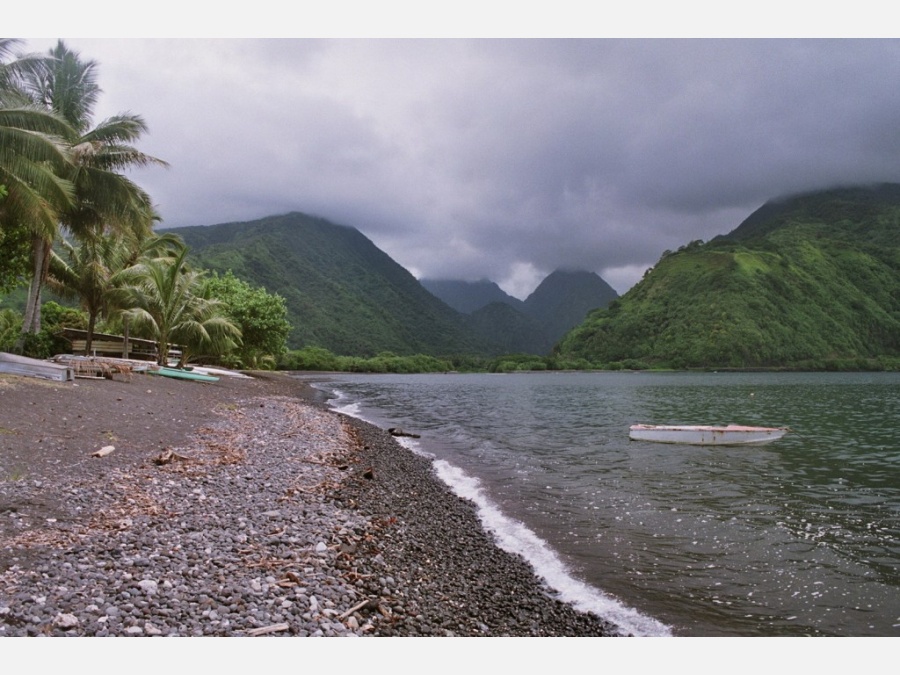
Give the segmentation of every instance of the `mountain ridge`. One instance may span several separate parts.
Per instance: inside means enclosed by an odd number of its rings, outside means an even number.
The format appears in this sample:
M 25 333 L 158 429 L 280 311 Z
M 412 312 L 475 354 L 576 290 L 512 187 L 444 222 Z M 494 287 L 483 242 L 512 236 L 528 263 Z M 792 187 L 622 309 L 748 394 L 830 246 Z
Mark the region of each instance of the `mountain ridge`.
M 512 351 L 545 353 L 571 329 L 578 325 L 591 310 L 604 307 L 619 296 L 596 272 L 561 268 L 546 276 L 523 302 L 504 292 L 495 282 L 485 279 L 474 282 L 448 279 L 419 279 L 423 286 L 454 309 L 470 316 L 470 325 L 504 344 Z M 490 306 L 496 303 L 504 304 L 516 312 L 501 311 Z
M 502 290 L 499 285 L 488 279 L 483 279 L 476 281 L 469 281 L 453 279 L 440 279 L 423 277 L 418 280 L 428 291 L 456 310 L 464 314 L 470 314 L 494 302 L 502 302 L 520 311 L 524 310 L 524 302 Z
M 900 186 L 891 183 L 804 193 L 767 202 L 730 232 L 706 242 L 694 241 L 673 252 L 667 251 L 638 284 L 604 310 L 597 310 L 560 342 L 555 352 L 558 357 L 607 364 L 675 367 L 803 367 L 817 369 L 832 367 L 870 367 L 876 361 L 900 357 Z
M 190 248 L 192 259 L 205 268 L 221 272 L 231 269 L 234 274 L 285 298 L 289 320 L 293 327 L 288 343 L 290 347 L 319 346 L 341 354 L 370 356 L 383 352 L 393 352 L 403 355 L 418 353 L 441 355 L 459 353 L 482 353 L 490 349 L 468 334 L 458 313 L 426 291 L 407 270 L 395 262 L 356 229 L 297 212 L 252 221 L 167 229 L 181 237 Z
M 467 353 L 494 356 L 508 351 L 543 355 L 591 309 L 602 305 L 608 285 L 593 273 L 557 271 L 546 278 L 525 302 L 513 298 L 488 279 L 477 282 L 435 281 L 430 292 L 428 279 L 420 282 L 355 228 L 297 212 L 250 221 L 165 229 L 182 237 L 198 265 L 221 273 L 230 270 L 237 276 L 284 297 L 292 330 L 287 342 L 290 348 L 321 347 L 342 355 L 371 356 L 386 352 L 408 355 L 416 353 L 438 356 Z M 454 305 L 472 310 L 461 313 Z

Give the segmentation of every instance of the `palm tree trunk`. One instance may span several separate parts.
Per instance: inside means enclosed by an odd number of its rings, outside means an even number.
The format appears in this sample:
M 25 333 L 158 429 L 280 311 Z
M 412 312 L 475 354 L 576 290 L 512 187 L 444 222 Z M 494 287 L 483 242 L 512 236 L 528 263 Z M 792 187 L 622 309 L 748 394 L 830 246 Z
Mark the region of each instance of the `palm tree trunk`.
M 40 239 L 38 278 L 34 295 L 34 308 L 32 324 L 30 333 L 39 333 L 42 327 L 41 318 L 42 290 L 49 275 L 49 270 L 52 246 L 52 240 Z
M 168 348 L 169 348 L 167 335 L 161 334 L 158 339 L 158 365 L 165 367 L 168 365 Z
M 88 321 L 85 349 L 85 356 L 91 356 L 93 335 L 96 321 L 96 314 L 92 312 L 89 316 Z
M 129 345 L 129 321 L 127 317 L 123 317 L 123 351 L 122 358 L 127 359 L 130 357 L 129 352 L 130 352 Z
M 21 333 L 16 343 L 15 350 L 20 353 L 23 351 L 26 334 L 37 334 L 41 328 L 41 292 L 43 284 L 48 274 L 51 247 L 53 243 L 39 236 L 33 236 L 32 241 L 32 276 L 29 287 Z

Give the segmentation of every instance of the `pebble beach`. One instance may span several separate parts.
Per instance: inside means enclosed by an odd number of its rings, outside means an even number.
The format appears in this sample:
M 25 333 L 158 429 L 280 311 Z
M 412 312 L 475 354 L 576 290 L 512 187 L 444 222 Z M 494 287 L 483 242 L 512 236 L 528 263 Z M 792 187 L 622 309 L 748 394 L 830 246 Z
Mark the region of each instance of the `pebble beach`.
M 327 409 L 308 386 L 283 374 L 205 384 L 136 375 L 126 382 L 37 383 L 7 376 L 0 384 L 0 538 L 0 637 L 56 636 L 387 637 L 616 636 L 617 626 L 558 601 L 523 559 L 500 549 L 482 528 L 473 505 L 453 494 L 434 474 L 429 461 L 403 448 L 388 431 Z

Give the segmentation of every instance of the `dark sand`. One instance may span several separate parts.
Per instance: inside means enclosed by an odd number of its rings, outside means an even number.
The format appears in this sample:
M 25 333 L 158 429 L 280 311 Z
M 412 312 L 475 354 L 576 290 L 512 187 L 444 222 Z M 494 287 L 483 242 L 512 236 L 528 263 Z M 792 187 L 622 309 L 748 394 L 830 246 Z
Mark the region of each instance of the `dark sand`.
M 434 476 L 429 462 L 401 447 L 387 431 L 341 415 L 348 437 L 342 480 L 323 498 L 367 521 L 369 532 L 347 556 L 337 556 L 333 573 L 336 578 L 354 578 L 359 592 L 372 599 L 371 606 L 359 612 L 359 620 L 376 622 L 370 634 L 384 636 L 599 636 L 617 634 L 614 626 L 555 600 L 523 559 L 499 549 L 481 527 L 473 504 L 456 496 Z M 78 481 L 100 487 L 133 468 L 151 466 L 167 450 L 190 453 L 224 421 L 248 425 L 264 436 L 266 419 L 248 412 L 263 407 L 267 398 L 284 397 L 320 408 L 323 415 L 337 415 L 325 409 L 321 393 L 285 373 L 253 373 L 253 379 L 222 377 L 217 383 L 201 383 L 140 374 L 108 380 L 78 379 L 67 384 L 0 374 L 0 575 L 14 564 L 19 569 L 39 568 L 58 555 L 48 531 L 78 517 L 67 506 L 64 487 Z M 27 481 L 29 490 L 3 490 L 3 485 Z M 105 457 L 91 456 L 108 445 L 116 449 Z M 384 587 L 384 577 L 391 577 L 391 588 Z M 31 542 L 23 545 L 23 528 Z

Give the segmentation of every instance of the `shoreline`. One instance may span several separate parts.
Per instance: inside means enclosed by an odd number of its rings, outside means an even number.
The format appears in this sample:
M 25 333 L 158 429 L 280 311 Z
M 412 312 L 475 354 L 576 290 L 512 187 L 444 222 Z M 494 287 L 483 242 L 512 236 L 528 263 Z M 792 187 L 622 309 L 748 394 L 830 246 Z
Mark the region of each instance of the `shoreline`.
M 107 381 L 70 384 L 0 380 L 0 466 L 0 635 L 157 635 L 616 636 L 616 626 L 556 600 L 524 559 L 500 549 L 483 529 L 472 503 L 457 496 L 435 475 L 430 462 L 404 447 L 384 429 L 328 409 L 319 391 L 283 373 L 252 373 L 256 378 L 206 384 L 178 381 Z M 115 451 L 102 458 L 90 457 L 99 442 L 119 431 Z M 165 464 L 156 463 L 168 450 L 176 458 Z M 52 444 L 47 424 L 60 427 Z M 127 431 L 109 420 L 130 420 Z

